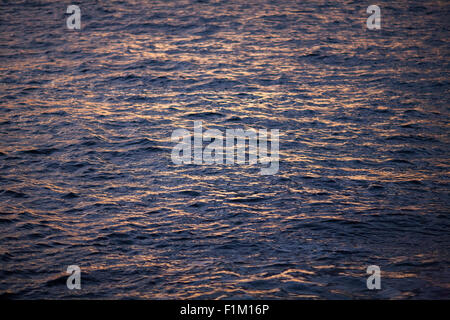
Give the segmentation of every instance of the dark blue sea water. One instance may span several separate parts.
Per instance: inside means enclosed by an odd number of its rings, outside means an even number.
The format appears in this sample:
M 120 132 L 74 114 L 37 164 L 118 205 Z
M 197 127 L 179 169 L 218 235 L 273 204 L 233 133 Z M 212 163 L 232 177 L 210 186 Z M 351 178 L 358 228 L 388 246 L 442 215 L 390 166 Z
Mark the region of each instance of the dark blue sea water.
M 67 30 L 66 23 L 68 1 L 0 1 L 0 296 L 11 298 L 207 298 L 290 298 L 346 299 L 351 298 L 450 298 L 449 100 L 450 4 L 446 1 L 255 1 L 185 1 L 76 1 L 81 9 L 81 30 Z M 261 176 L 256 165 L 174 165 L 171 160 L 171 132 L 182 127 L 192 131 L 194 120 L 202 120 L 204 128 L 280 129 L 280 169 L 277 175 Z M 372 3 L 381 6 L 381 30 L 366 29 L 366 8 Z M 66 289 L 67 266 L 80 265 L 82 291 Z M 380 265 L 382 290 L 368 291 L 366 269 L 370 265 Z

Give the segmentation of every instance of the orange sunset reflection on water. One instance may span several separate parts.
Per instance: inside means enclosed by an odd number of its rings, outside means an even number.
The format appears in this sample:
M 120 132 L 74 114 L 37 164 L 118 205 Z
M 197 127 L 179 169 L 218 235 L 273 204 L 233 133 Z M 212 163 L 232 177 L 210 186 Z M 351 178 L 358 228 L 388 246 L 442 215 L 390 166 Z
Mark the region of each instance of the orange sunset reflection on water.
M 448 192 L 449 156 L 448 3 L 427 1 L 420 4 L 379 2 L 383 14 L 381 31 L 366 30 L 366 4 L 350 1 L 335 3 L 324 1 L 186 1 L 81 2 L 81 31 L 66 30 L 65 4 L 54 1 L 1 4 L 0 71 L 0 167 L 0 297 L 34 299 L 110 298 L 179 299 L 250 299 L 447 298 L 449 293 L 448 252 L 449 243 Z M 261 164 L 175 164 L 170 156 L 174 147 L 171 136 L 176 129 L 194 130 L 194 121 L 202 122 L 203 130 L 252 129 L 279 130 L 279 170 L 274 175 L 260 175 Z M 374 292 L 366 288 L 366 267 L 377 264 L 382 269 L 382 290 Z M 83 290 L 67 290 L 67 266 L 80 265 Z

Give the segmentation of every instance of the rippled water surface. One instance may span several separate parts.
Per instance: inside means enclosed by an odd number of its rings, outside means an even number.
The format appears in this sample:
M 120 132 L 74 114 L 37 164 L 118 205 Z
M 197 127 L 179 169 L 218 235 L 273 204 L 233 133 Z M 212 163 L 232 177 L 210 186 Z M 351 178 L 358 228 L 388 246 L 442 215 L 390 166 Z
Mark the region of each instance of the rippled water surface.
M 367 3 L 363 1 L 81 1 L 81 31 L 66 30 L 67 4 L 59 1 L 0 1 L 0 296 L 19 298 L 367 298 L 450 298 L 449 141 L 449 54 L 450 4 L 445 1 L 377 1 L 382 13 L 382 30 L 366 29 Z M 260 176 L 260 165 L 174 165 L 171 160 L 171 132 L 182 127 L 192 131 L 194 120 L 202 120 L 204 128 L 280 129 L 280 169 L 277 175 Z M 382 274 L 382 289 L 376 292 L 366 289 L 366 266 L 379 264 Z M 66 287 L 68 265 L 79 265 L 82 272 L 82 291 L 70 291 Z

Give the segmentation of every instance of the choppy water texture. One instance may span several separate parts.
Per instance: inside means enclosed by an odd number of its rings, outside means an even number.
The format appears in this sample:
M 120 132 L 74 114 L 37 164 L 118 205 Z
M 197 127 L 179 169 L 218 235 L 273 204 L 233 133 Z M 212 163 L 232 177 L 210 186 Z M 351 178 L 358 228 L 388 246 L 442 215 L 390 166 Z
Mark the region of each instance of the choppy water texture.
M 0 262 L 0 291 L 3 298 L 349 298 L 450 298 L 449 256 L 449 52 L 450 4 L 445 1 L 378 1 L 382 16 L 382 30 L 372 32 L 366 28 L 368 2 L 360 1 L 245 1 L 81 1 L 81 31 L 66 30 L 67 3 L 40 1 L 2 1 L 0 7 L 0 146 Z M 205 128 L 280 129 L 280 172 L 274 176 L 259 176 L 260 165 L 224 166 L 174 165 L 171 160 L 171 132 L 182 127 L 192 131 L 194 120 L 202 120 Z M 376 292 L 366 289 L 366 266 L 379 264 L 382 274 L 382 289 Z M 70 291 L 66 287 L 68 265 L 81 266 L 82 291 Z

